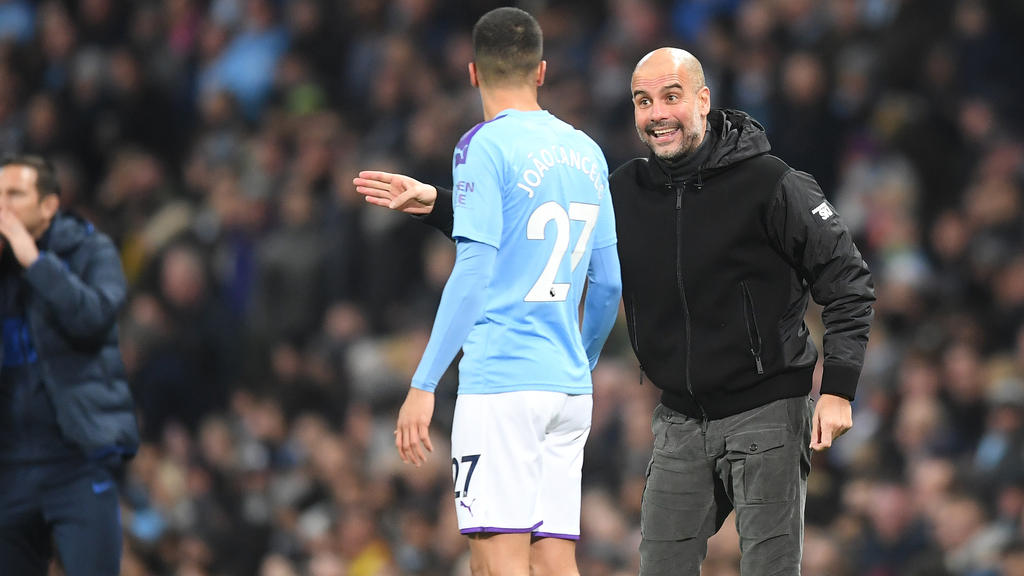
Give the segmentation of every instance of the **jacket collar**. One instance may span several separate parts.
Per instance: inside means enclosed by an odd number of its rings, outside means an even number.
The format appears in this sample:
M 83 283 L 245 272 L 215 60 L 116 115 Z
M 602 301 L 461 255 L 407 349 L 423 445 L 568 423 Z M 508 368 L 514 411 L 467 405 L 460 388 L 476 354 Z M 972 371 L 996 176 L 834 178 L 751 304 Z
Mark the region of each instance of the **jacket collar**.
M 703 143 L 691 160 L 676 164 L 659 159 L 651 152 L 648 157 L 649 175 L 654 185 L 665 185 L 674 182 L 688 181 L 695 176 L 699 183 L 704 177 L 743 160 L 766 153 L 771 149 L 764 127 L 745 112 L 728 109 L 713 109 L 708 116 L 708 129 Z
M 46 249 L 57 254 L 64 254 L 73 250 L 79 246 L 87 236 L 91 235 L 94 231 L 92 224 L 69 212 L 59 211 L 55 216 L 49 228 L 41 240 Z

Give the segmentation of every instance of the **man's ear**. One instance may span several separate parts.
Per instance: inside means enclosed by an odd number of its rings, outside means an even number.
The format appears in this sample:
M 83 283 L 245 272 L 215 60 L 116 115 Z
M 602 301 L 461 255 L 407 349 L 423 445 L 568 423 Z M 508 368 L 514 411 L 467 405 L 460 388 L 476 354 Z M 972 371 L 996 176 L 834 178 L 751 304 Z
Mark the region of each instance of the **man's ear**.
M 40 203 L 42 215 L 46 221 L 51 221 L 55 216 L 59 208 L 60 202 L 58 194 L 47 194 L 41 199 Z
M 709 114 L 711 105 L 710 103 L 711 99 L 710 91 L 709 87 L 705 85 L 697 92 L 700 114 L 705 117 Z
M 546 73 L 546 61 L 542 59 L 537 69 L 536 84 L 538 87 L 542 86 L 544 82 Z
M 469 62 L 468 66 L 470 82 L 473 87 L 479 87 L 479 81 L 478 72 L 474 62 Z

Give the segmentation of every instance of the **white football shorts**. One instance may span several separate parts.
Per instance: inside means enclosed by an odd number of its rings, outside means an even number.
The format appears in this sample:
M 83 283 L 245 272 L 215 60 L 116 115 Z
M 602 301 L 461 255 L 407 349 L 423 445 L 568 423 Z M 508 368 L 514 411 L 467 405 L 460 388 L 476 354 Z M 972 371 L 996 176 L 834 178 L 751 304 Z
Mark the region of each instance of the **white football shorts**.
M 452 437 L 452 464 L 457 515 L 460 533 L 532 533 L 534 537 L 553 537 L 577 541 L 580 531 L 581 478 L 584 446 L 590 431 L 593 400 L 591 394 L 577 395 L 544 391 L 518 391 L 496 394 L 470 394 L 458 396 L 454 415 Z

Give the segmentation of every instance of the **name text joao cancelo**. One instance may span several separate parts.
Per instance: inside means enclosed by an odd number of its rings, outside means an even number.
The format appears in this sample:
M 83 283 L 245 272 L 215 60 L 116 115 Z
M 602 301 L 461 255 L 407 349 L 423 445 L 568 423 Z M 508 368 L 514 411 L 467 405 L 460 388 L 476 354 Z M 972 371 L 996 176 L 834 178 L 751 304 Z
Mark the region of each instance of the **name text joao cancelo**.
M 557 165 L 566 165 L 578 170 L 588 176 L 599 194 L 603 193 L 605 186 L 605 180 L 599 177 L 599 165 L 591 156 L 582 154 L 576 150 L 554 145 L 549 148 L 544 148 L 539 151 L 528 154 L 527 167 L 532 162 L 532 168 L 528 167 L 523 171 L 517 187 L 528 192 L 530 199 L 534 196 L 534 189 L 541 185 L 546 172 L 550 170 Z

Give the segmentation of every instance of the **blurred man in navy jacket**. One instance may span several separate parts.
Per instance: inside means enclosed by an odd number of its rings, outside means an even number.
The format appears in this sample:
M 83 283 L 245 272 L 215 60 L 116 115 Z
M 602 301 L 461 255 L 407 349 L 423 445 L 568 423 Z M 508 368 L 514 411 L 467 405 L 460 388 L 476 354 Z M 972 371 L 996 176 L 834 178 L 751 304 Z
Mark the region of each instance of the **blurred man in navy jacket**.
M 60 211 L 59 187 L 52 165 L 41 157 L 21 156 L 0 161 L 0 319 L 2 323 L 2 347 L 0 351 L 0 574 L 46 576 L 54 546 L 68 576 L 116 575 L 119 571 L 121 538 L 116 476 L 123 460 L 135 452 L 139 440 L 132 399 L 120 357 L 116 321 L 127 292 L 118 252 L 108 237 L 96 231 L 90 223 Z

